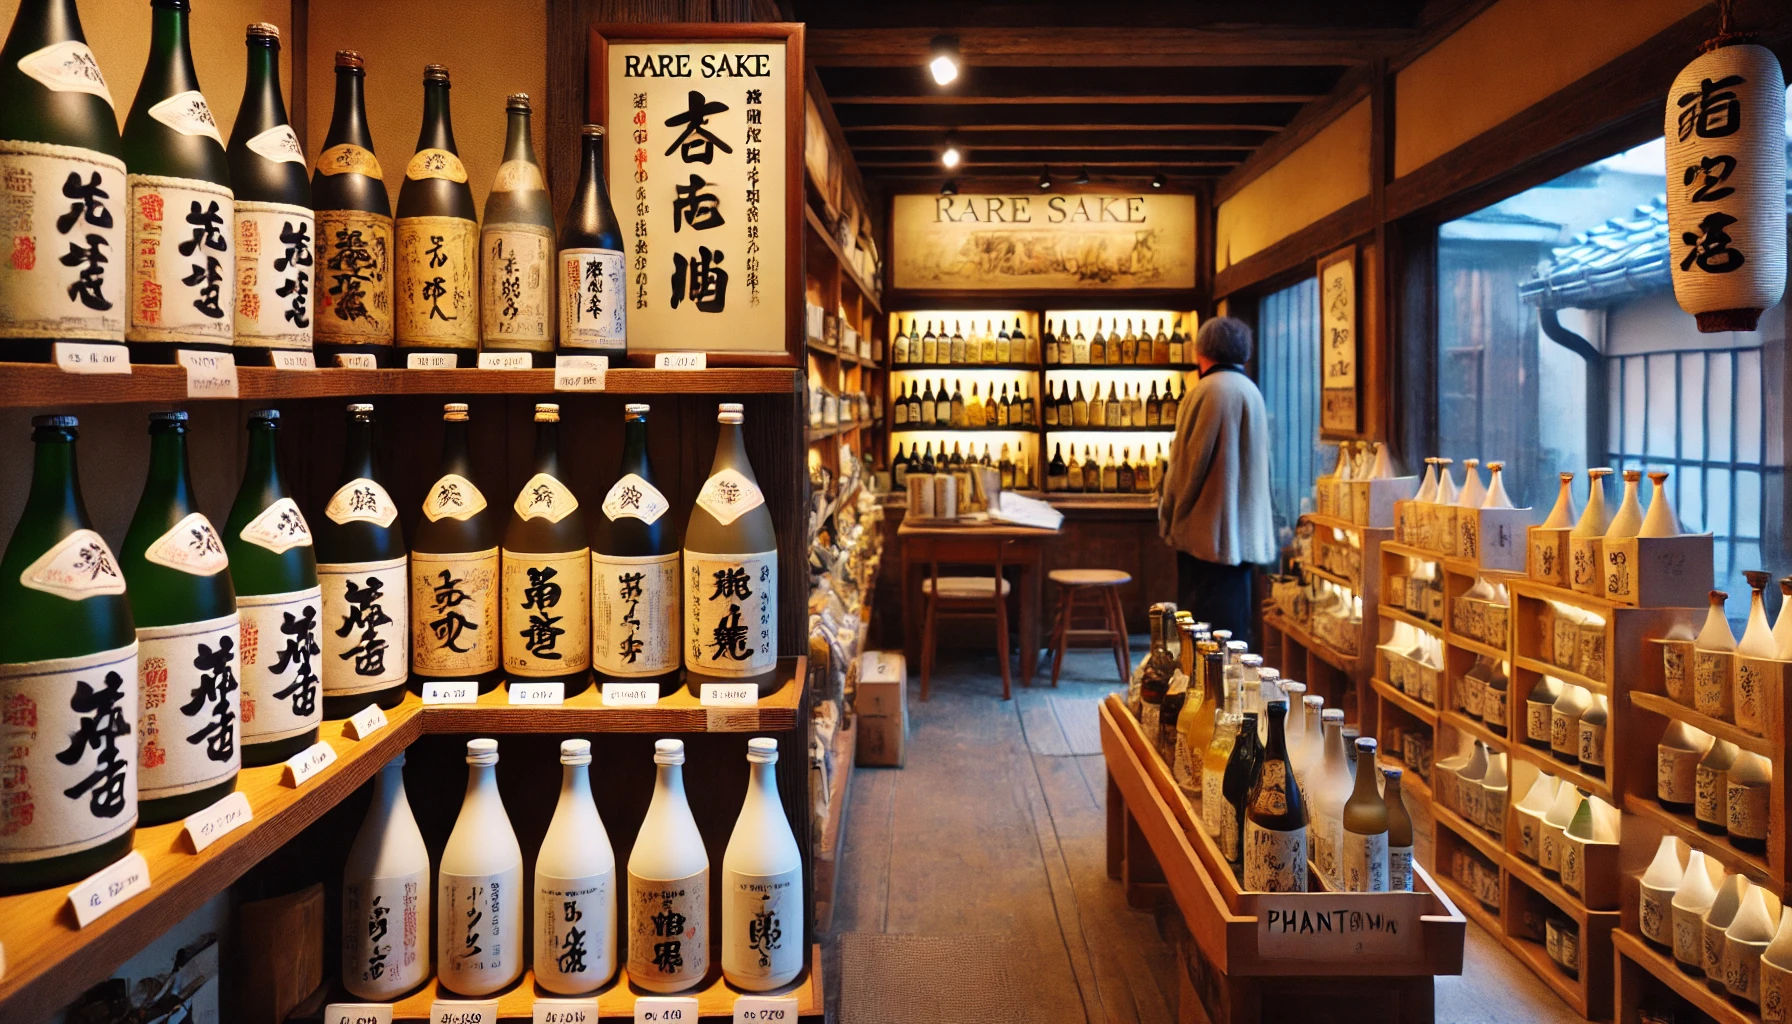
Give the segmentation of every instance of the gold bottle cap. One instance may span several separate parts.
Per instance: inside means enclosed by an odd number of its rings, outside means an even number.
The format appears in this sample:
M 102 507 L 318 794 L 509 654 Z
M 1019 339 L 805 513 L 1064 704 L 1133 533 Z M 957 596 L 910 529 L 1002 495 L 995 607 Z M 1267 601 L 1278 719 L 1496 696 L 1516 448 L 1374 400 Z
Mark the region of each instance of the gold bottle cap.
M 507 110 L 527 112 L 531 111 L 531 100 L 527 93 L 519 92 L 508 95 L 506 102 Z
M 438 64 L 426 64 L 424 71 L 424 82 L 440 82 L 445 83 L 449 82 L 449 70 L 446 65 Z
M 1640 470 L 1624 470 L 1622 474 L 1624 480 L 1628 482 L 1637 482 L 1641 480 L 1642 474 Z
M 466 403 L 447 403 L 443 405 L 444 421 L 451 422 L 465 422 L 469 420 L 468 412 L 469 408 Z
M 560 420 L 560 406 L 555 403 L 540 403 L 535 406 L 535 421 L 552 423 Z
M 375 407 L 370 403 L 352 403 L 347 406 L 348 413 L 353 414 L 371 414 Z
M 246 35 L 251 38 L 261 37 L 279 40 L 280 36 L 280 30 L 276 25 L 265 22 L 258 22 L 247 25 Z
M 600 138 L 604 136 L 606 130 L 603 126 L 591 124 L 587 124 L 582 126 L 580 130 L 582 136 Z
M 337 51 L 335 57 L 335 67 L 340 68 L 347 68 L 359 70 L 364 70 L 365 65 L 362 54 L 358 50 L 347 49 Z

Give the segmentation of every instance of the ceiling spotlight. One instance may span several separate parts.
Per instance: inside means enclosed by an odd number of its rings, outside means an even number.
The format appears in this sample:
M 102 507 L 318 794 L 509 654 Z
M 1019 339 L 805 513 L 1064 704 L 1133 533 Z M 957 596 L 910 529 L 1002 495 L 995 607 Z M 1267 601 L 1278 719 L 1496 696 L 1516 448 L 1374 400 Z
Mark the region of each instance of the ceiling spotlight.
M 948 179 L 941 184 L 939 191 L 941 195 L 954 196 L 958 194 L 958 182 L 954 179 Z
M 958 167 L 962 160 L 962 155 L 954 142 L 949 139 L 941 156 L 941 163 L 948 170 Z
M 1080 186 L 1090 184 L 1090 176 L 1086 165 L 1081 167 L 1079 175 L 1073 181 L 1073 183 Z
M 943 35 L 933 38 L 930 48 L 931 57 L 928 67 L 936 83 L 941 86 L 948 85 L 959 76 L 959 59 L 958 39 L 953 36 Z
M 1163 189 L 1167 184 L 1167 177 L 1161 171 L 1155 175 L 1150 184 L 1153 189 Z
M 1038 188 L 1042 191 L 1049 191 L 1052 187 L 1052 181 L 1049 171 L 1049 167 L 1042 167 L 1042 171 L 1038 179 Z

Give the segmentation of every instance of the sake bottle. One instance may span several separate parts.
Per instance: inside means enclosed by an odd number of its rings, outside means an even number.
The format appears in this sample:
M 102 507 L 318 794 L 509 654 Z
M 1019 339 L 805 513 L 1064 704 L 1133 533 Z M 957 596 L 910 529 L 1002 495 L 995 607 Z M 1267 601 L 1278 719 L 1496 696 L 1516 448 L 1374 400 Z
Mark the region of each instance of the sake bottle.
M 1606 505 L 1604 479 L 1611 474 L 1608 468 L 1589 468 L 1589 490 L 1588 501 L 1570 534 L 1574 538 L 1603 537 L 1612 521 L 1612 514 Z
M 149 59 L 122 134 L 128 190 L 124 213 L 129 226 L 130 265 L 127 335 L 135 362 L 171 363 L 179 348 L 224 351 L 232 347 L 235 308 L 234 199 L 223 140 L 194 71 L 188 35 L 189 0 L 153 0 Z
M 614 852 L 592 795 L 589 772 L 592 757 L 589 739 L 567 739 L 560 744 L 562 779 L 558 802 L 537 856 L 534 869 L 535 935 L 533 965 L 536 984 L 559 995 L 578 995 L 596 990 L 615 974 L 618 964 Z
M 1304 893 L 1307 888 L 1307 831 L 1304 802 L 1289 761 L 1284 724 L 1288 709 L 1287 700 L 1275 700 L 1267 703 L 1268 738 L 1247 797 L 1243 841 L 1243 887 L 1246 891 Z
M 248 66 L 244 93 L 226 152 L 235 204 L 236 283 L 238 294 L 234 309 L 236 360 L 240 364 L 268 365 L 275 350 L 311 351 L 313 344 L 315 225 L 305 155 L 289 122 L 279 85 L 280 32 L 272 23 L 253 23 L 246 30 Z
M 128 592 L 139 645 L 138 786 L 139 813 L 146 826 L 176 820 L 208 806 L 233 790 L 240 765 L 240 628 L 227 552 L 215 529 L 197 505 L 189 473 L 185 411 L 151 412 L 148 479 L 121 548 L 120 568 L 132 585 Z
M 1560 486 L 1556 500 L 1542 525 L 1546 529 L 1554 529 L 1571 528 L 1575 518 L 1574 501 L 1572 491 L 1572 484 L 1574 476 L 1573 472 L 1561 472 L 1559 476 Z
M 1398 768 L 1382 768 L 1385 783 L 1383 797 L 1388 819 L 1388 891 L 1411 891 L 1413 887 L 1413 828 L 1411 818 L 1404 804 L 1401 784 L 1404 772 Z
M 1344 712 L 1336 707 L 1322 711 L 1323 757 L 1314 775 L 1312 808 L 1309 815 L 1313 829 L 1314 858 L 1320 870 L 1335 887 L 1341 874 L 1343 849 L 1342 822 L 1343 807 L 1354 787 L 1346 760 L 1343 732 Z
M 19 891 L 65 885 L 80 880 L 130 852 L 138 817 L 138 643 L 120 564 L 89 519 L 80 490 L 76 462 L 77 418 L 64 415 L 39 415 L 32 419 L 35 462 L 23 512 L 0 561 L 0 619 L 21 628 L 0 629 L 0 708 L 33 707 L 34 719 L 6 720 L 0 729 L 17 770 L 0 776 L 0 891 Z
M 1227 687 L 1223 672 L 1224 656 L 1216 650 L 1203 653 L 1205 675 L 1214 690 L 1213 721 L 1209 741 L 1201 752 L 1201 772 L 1202 828 L 1224 848 L 1224 775 L 1236 740 L 1240 717 L 1238 712 L 1236 691 Z
M 807 958 L 804 926 L 802 856 L 780 800 L 776 771 L 779 753 L 776 739 L 758 737 L 748 740 L 747 760 L 751 766 L 747 794 L 724 855 L 722 890 L 722 971 L 730 985 L 748 991 L 767 991 L 790 983 L 801 971 Z
M 57 258 L 0 261 L 0 308 L 7 311 L 0 328 L 0 359 L 49 361 L 55 340 L 124 343 L 126 322 L 127 198 L 126 170 L 113 101 L 94 55 L 86 43 L 75 0 L 23 0 L 0 56 L 0 180 L 62 184 L 7 193 L 10 248 L 25 237 L 34 251 Z M 79 216 L 64 220 L 72 208 Z M 76 194 L 64 195 L 64 184 Z
M 1638 533 L 1639 537 L 1657 538 L 1678 536 L 1680 532 L 1679 522 L 1665 491 L 1665 482 L 1669 474 L 1661 471 L 1652 471 L 1648 475 L 1652 485 L 1652 498 Z
M 1726 829 L 1730 844 L 1738 849 L 1756 853 L 1765 853 L 1769 831 L 1769 799 L 1773 770 L 1772 763 L 1760 754 L 1746 750 L 1740 750 L 1724 777 Z
M 439 925 L 436 942 L 438 982 L 447 990 L 469 997 L 485 996 L 506 987 L 522 973 L 524 947 L 521 851 L 497 786 L 498 741 L 487 738 L 467 740 L 468 779 L 462 806 L 439 863 L 436 906 Z
M 1258 739 L 1257 716 L 1254 712 L 1243 712 L 1239 722 L 1235 738 L 1223 776 L 1220 836 L 1220 849 L 1225 859 L 1239 877 L 1243 879 L 1244 831 L 1250 793 L 1262 756 L 1262 749 Z
M 382 768 L 371 784 L 373 800 L 348 853 L 343 873 L 342 898 L 342 984 L 350 993 L 363 1000 L 390 1002 L 420 986 L 430 974 L 431 896 L 429 855 L 409 803 L 403 780 L 405 753 L 401 751 Z
M 1390 814 L 1379 787 L 1375 763 L 1377 741 L 1369 736 L 1356 739 L 1357 761 L 1359 765 L 1351 794 L 1342 807 L 1340 836 L 1342 840 L 1341 872 L 1342 889 L 1347 892 L 1387 892 L 1390 886 Z
M 627 355 L 626 311 L 627 295 L 624 279 L 624 240 L 607 191 L 603 171 L 604 127 L 588 124 L 581 128 L 581 172 L 562 227 L 558 245 L 558 305 L 561 319 L 558 352 L 562 354 L 605 355 L 615 359 Z
M 1703 972 L 1702 961 L 1703 947 L 1702 918 L 1716 900 L 1718 892 L 1703 852 L 1695 848 L 1690 851 L 1684 873 L 1671 901 L 1673 957 L 1682 971 L 1695 975 Z M 1724 875 L 1721 866 L 1715 869 L 1720 881 Z
M 477 216 L 463 163 L 458 156 L 451 123 L 449 71 L 443 64 L 428 64 L 423 71 L 424 111 L 416 151 L 407 165 L 399 196 L 395 227 L 397 249 L 395 335 L 400 352 L 451 354 L 459 366 L 474 366 L 480 337 L 479 294 L 479 242 Z
M 708 971 L 709 863 L 706 849 L 687 802 L 682 775 L 685 753 L 683 741 L 663 738 L 655 743 L 656 780 L 653 796 L 628 860 L 628 976 L 633 984 L 651 993 L 673 993 L 692 987 L 702 980 Z
M 502 161 L 486 201 L 480 232 L 480 303 L 482 348 L 487 351 L 529 352 L 535 367 L 552 367 L 556 325 L 554 302 L 555 237 L 552 207 L 543 173 L 532 145 L 530 96 L 518 92 L 506 98 L 507 136 Z
M 426 490 L 410 553 L 411 671 L 418 681 L 471 681 L 484 693 L 498 686 L 501 645 L 499 536 L 502 522 L 475 481 L 469 453 L 469 410 L 464 402 L 443 405 L 443 448 L 438 476 Z
M 1725 835 L 1729 824 L 1728 789 L 1728 777 L 1741 752 L 1735 744 L 1718 737 L 1697 764 L 1695 775 L 1695 823 L 1699 830 L 1714 835 Z
M 1643 938 L 1656 946 L 1672 948 L 1672 919 L 1671 901 L 1685 874 L 1678 852 L 1679 841 L 1672 835 L 1663 835 L 1654 856 L 1639 881 L 1639 930 Z
M 365 64 L 359 51 L 341 50 L 335 53 L 335 92 L 332 122 L 314 165 L 311 188 L 316 219 L 318 288 L 315 305 L 314 342 L 320 364 L 341 365 L 343 356 L 374 360 L 375 365 L 389 365 L 393 357 L 394 319 L 394 228 L 390 202 L 367 122 L 364 97 Z
M 1775 657 L 1779 660 L 1792 660 L 1792 577 L 1784 577 L 1777 581 L 1782 594 L 1781 611 L 1774 622 L 1773 635 L 1776 647 Z
M 358 402 L 348 406 L 345 455 L 338 485 L 320 517 L 314 519 L 317 568 L 323 603 L 321 638 L 324 717 L 334 719 L 346 718 L 373 703 L 388 709 L 401 703 L 410 662 L 408 650 L 408 558 L 396 506 L 384 487 L 373 444 L 374 406 Z
M 718 407 L 719 434 L 711 473 L 699 492 L 687 526 L 683 553 L 685 628 L 684 657 L 688 686 L 699 697 L 703 683 L 756 684 L 761 698 L 775 692 L 778 626 L 778 551 L 772 518 L 745 451 L 741 405 L 725 402 Z
M 636 403 L 625 405 L 624 449 L 616 481 L 607 492 L 598 515 L 591 516 L 592 606 L 592 661 L 600 682 L 642 682 L 658 684 L 661 697 L 677 691 L 680 663 L 680 549 L 673 521 L 666 518 L 670 503 L 657 487 L 647 444 L 649 405 Z
M 1635 537 L 1640 530 L 1644 517 L 1638 498 L 1638 489 L 1641 473 L 1637 470 L 1623 470 L 1624 487 L 1623 495 L 1618 509 L 1603 535 L 1606 540 L 1621 539 Z
M 512 683 L 562 683 L 568 696 L 581 692 L 589 682 L 591 627 L 591 567 L 587 524 L 581 505 L 563 481 L 559 453 L 559 405 L 544 402 L 535 407 L 536 440 L 533 473 L 515 498 L 502 542 L 502 647 L 504 671 Z
M 320 672 L 322 604 L 311 528 L 291 495 L 279 467 L 277 441 L 281 418 L 277 409 L 251 411 L 248 420 L 248 457 L 241 486 L 225 525 L 223 539 L 240 618 L 241 754 L 244 767 L 279 763 L 314 743 L 322 716 Z

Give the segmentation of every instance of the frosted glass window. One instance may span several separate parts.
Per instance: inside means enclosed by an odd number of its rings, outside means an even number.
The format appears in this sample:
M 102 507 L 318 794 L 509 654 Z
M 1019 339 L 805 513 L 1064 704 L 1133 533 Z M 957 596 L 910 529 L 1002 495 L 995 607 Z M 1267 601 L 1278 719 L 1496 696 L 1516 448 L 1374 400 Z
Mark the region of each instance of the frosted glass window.
M 1331 464 L 1321 465 L 1317 442 L 1319 415 L 1319 323 L 1317 278 L 1307 278 L 1289 287 L 1263 296 L 1258 307 L 1257 353 L 1258 375 L 1269 423 L 1271 494 L 1277 528 L 1290 531 L 1310 499 L 1317 475 Z
M 1651 458 L 1670 459 L 1675 457 L 1678 438 L 1676 411 L 1677 384 L 1676 363 L 1680 360 L 1673 354 L 1647 356 L 1647 386 L 1644 430 L 1646 434 L 1647 453 Z

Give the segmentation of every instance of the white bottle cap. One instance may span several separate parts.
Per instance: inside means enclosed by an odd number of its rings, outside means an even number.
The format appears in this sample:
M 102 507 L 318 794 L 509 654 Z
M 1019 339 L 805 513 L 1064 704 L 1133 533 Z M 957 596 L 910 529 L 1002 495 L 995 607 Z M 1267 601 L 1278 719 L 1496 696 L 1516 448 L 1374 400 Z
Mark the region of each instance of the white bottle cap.
M 374 406 L 370 403 L 352 403 L 347 406 L 348 411 L 352 414 L 359 413 L 370 413 L 374 411 Z
M 553 423 L 559 421 L 560 406 L 556 403 L 540 403 L 535 406 L 535 422 L 544 422 Z
M 1325 701 L 1324 696 L 1308 694 L 1303 696 L 1302 700 L 1305 705 L 1310 708 L 1323 708 Z
M 1376 739 L 1372 737 L 1360 737 L 1355 740 L 1355 746 L 1359 753 L 1366 753 L 1372 755 L 1376 752 L 1378 744 Z
M 744 404 L 733 402 L 718 403 L 718 412 L 730 412 L 739 413 L 744 412 Z
M 650 411 L 650 405 L 646 403 L 629 403 L 625 405 L 625 413 L 646 413 Z
M 485 766 L 495 765 L 498 761 L 498 743 L 495 739 L 487 738 L 477 738 L 468 741 L 466 759 L 468 765 Z
M 761 764 L 777 763 L 778 758 L 778 748 L 776 739 L 765 737 L 756 737 L 749 740 L 747 758 L 750 763 Z
M 1322 711 L 1322 720 L 1343 722 L 1344 717 L 1344 711 L 1339 708 L 1327 708 Z
M 590 740 L 580 739 L 569 739 L 563 741 L 560 748 L 560 757 L 562 764 L 576 766 L 588 765 L 592 762 Z
M 675 739 L 663 739 L 656 741 L 654 760 L 657 765 L 682 765 L 685 761 L 685 749 L 682 741 Z

